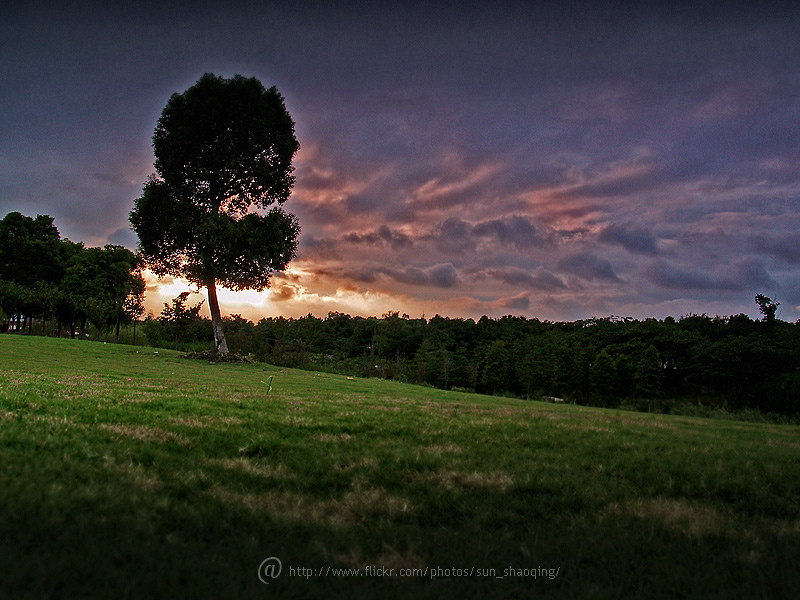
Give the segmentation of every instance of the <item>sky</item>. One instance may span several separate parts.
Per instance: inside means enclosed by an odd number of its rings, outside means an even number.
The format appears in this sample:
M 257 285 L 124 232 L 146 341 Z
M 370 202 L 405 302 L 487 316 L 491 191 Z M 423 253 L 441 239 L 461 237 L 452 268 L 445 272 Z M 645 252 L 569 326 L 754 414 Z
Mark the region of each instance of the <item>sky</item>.
M 616 315 L 643 319 L 692 314 L 759 316 L 753 297 L 760 292 L 780 301 L 779 319 L 800 319 L 800 4 L 761 2 L 435 2 L 203 2 L 45 2 L 9 0 L 0 9 L 0 214 L 52 215 L 62 236 L 92 246 L 115 243 L 134 249 L 137 241 L 126 220 L 154 164 L 151 141 L 155 124 L 171 94 L 183 92 L 207 72 L 228 77 L 238 73 L 278 87 L 295 122 L 301 148 L 295 159 L 296 185 L 284 209 L 297 215 L 302 228 L 297 257 L 265 292 L 220 292 L 223 314 L 240 314 L 255 321 L 265 316 L 324 316 L 333 311 L 370 316 L 395 311 L 411 316 L 496 317 L 508 314 L 557 321 Z M 148 276 L 147 306 L 155 312 L 189 285 L 176 279 Z

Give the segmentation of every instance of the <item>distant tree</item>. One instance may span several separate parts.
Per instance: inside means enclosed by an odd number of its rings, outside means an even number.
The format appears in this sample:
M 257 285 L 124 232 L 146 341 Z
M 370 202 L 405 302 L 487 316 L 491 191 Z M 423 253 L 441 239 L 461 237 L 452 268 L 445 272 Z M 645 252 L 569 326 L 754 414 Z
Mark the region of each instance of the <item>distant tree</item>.
M 38 214 L 35 219 L 25 216 L 18 212 L 10 212 L 0 222 L 0 278 L 31 288 L 39 282 L 57 283 L 63 275 L 63 267 L 59 257 L 60 235 L 53 223 L 53 217 Z
M 122 309 L 122 314 L 125 321 L 131 321 L 133 324 L 133 342 L 136 346 L 136 326 L 138 321 L 145 313 L 144 298 L 146 287 L 145 282 L 141 274 L 141 264 L 134 274 L 132 274 L 130 289 L 129 293 L 123 302 Z M 119 342 L 119 322 L 118 320 L 115 342 Z
M 201 320 L 200 313 L 203 301 L 189 308 L 185 305 L 191 292 L 186 291 L 173 298 L 171 304 L 165 303 L 159 319 L 163 326 L 165 334 L 174 339 L 175 343 L 175 348 L 177 351 L 180 339 L 188 336 L 193 324 L 197 321 Z
M 5 281 L 2 302 L 4 311 L 9 318 L 15 314 L 17 319 L 17 331 L 23 331 L 21 316 L 26 319 L 30 333 L 33 316 L 43 316 L 49 312 L 50 303 L 37 293 L 37 289 L 51 291 L 60 280 L 63 274 L 63 264 L 59 256 L 60 242 L 60 235 L 50 216 L 38 215 L 34 218 L 28 217 L 18 212 L 10 212 L 0 222 L 0 280 Z
M 644 398 L 655 398 L 659 397 L 663 394 L 664 380 L 664 370 L 662 361 L 656 348 L 651 344 L 641 354 L 637 362 L 634 375 L 635 389 L 635 393 Z
M 206 74 L 183 94 L 174 94 L 167 103 L 157 124 L 153 138 L 156 174 L 149 178 L 129 217 L 132 227 L 139 237 L 139 247 L 149 266 L 156 274 L 180 276 L 207 289 L 216 349 L 220 352 L 228 352 L 216 290 L 217 283 L 235 290 L 267 288 L 273 271 L 283 269 L 295 255 L 299 230 L 297 219 L 281 209 L 294 183 L 292 160 L 299 147 L 294 131 L 294 124 L 276 87 L 265 89 L 257 79 L 238 76 L 228 79 Z M 252 209 L 269 210 L 265 215 Z
M 4 320 L 9 322 L 3 325 L 4 331 L 8 331 L 11 327 L 13 323 L 13 317 L 16 316 L 16 329 L 18 333 L 21 328 L 21 315 L 25 314 L 27 309 L 31 304 L 31 299 L 33 293 L 31 289 L 11 281 L 4 280 L 0 278 L 0 308 L 5 316 Z
M 758 306 L 760 311 L 764 316 L 764 322 L 771 323 L 775 321 L 777 309 L 780 303 L 762 294 L 755 295 L 755 301 Z
M 600 397 L 604 405 L 609 406 L 618 404 L 620 399 L 616 397 L 618 392 L 617 369 L 616 362 L 606 349 L 602 349 L 591 366 L 589 372 L 590 383 L 594 394 Z
M 512 371 L 512 360 L 506 342 L 502 340 L 495 340 L 485 349 L 485 360 L 481 376 L 479 390 L 488 393 L 499 393 L 506 392 L 510 389 L 509 385 Z
M 144 291 L 144 284 L 141 274 L 141 259 L 131 251 L 116 245 L 107 245 L 103 248 L 85 248 L 75 255 L 72 263 L 67 269 L 62 285 L 62 291 L 69 296 L 72 307 L 82 324 L 81 331 L 85 330 L 85 323 L 87 319 L 97 327 L 99 338 L 105 329 L 128 319 L 132 315 L 127 310 L 138 311 Z

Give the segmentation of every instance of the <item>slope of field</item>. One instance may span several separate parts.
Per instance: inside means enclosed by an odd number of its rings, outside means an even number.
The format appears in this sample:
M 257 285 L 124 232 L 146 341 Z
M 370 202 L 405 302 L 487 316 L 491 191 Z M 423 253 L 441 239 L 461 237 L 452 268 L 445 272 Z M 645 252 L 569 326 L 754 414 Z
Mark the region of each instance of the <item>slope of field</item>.
M 468 395 L 393 383 L 253 365 L 217 364 L 186 360 L 169 351 L 66 340 L 0 335 L 0 597 L 216 598 L 401 597 L 457 598 L 486 597 L 737 597 L 800 598 L 800 428 L 641 414 Z

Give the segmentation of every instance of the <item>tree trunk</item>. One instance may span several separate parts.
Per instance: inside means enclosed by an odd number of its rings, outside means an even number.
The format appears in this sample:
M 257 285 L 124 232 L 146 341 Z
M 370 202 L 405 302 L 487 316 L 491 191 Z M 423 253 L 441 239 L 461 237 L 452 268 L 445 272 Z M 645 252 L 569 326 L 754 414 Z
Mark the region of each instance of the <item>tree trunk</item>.
M 208 290 L 209 306 L 212 318 L 212 326 L 216 352 L 221 353 L 227 353 L 229 352 L 222 325 L 221 314 L 217 297 L 215 279 L 211 277 L 206 284 Z

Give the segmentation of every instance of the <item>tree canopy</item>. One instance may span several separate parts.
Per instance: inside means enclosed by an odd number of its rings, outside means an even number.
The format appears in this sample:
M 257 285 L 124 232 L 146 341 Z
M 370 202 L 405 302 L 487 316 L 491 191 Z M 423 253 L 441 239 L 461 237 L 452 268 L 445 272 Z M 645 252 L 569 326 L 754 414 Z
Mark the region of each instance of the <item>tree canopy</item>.
M 0 310 L 6 318 L 16 317 L 18 332 L 26 321 L 30 332 L 33 317 L 53 318 L 54 328 L 67 324 L 74 336 L 74 323 L 80 323 L 82 332 L 88 320 L 98 327 L 98 336 L 112 324 L 116 324 L 118 337 L 120 324 L 139 317 L 144 311 L 143 301 L 145 284 L 140 272 L 141 258 L 121 246 L 107 245 L 103 248 L 86 248 L 83 244 L 61 239 L 52 217 L 42 214 L 33 218 L 11 211 L 0 221 Z M 4 330 L 10 328 L 10 324 L 1 326 Z
M 276 87 L 266 89 L 257 79 L 238 76 L 229 79 L 205 73 L 197 83 L 182 94 L 173 94 L 158 121 L 153 138 L 156 173 L 147 180 L 130 216 L 131 226 L 139 237 L 139 249 L 155 274 L 179 276 L 207 288 L 217 351 L 228 352 L 215 288 L 218 283 L 233 290 L 265 289 L 274 271 L 284 269 L 296 253 L 299 225 L 296 217 L 283 211 L 281 206 L 288 198 L 294 183 L 292 160 L 299 147 L 294 131 L 294 124 Z
M 59 256 L 60 235 L 58 229 L 54 226 L 52 217 L 45 215 L 38 215 L 34 218 L 28 217 L 18 212 L 9 212 L 0 222 L 0 277 L 17 284 L 30 287 L 39 281 L 55 284 L 64 273 Z

